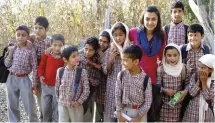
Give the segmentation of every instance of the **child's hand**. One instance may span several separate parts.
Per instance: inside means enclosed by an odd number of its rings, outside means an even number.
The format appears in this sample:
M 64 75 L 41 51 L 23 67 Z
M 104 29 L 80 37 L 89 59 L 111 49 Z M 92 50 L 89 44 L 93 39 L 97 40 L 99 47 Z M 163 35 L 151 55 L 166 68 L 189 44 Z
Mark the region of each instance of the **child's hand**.
M 37 87 L 33 87 L 32 89 L 34 96 L 35 94 L 38 98 L 39 92 Z
M 117 112 L 117 118 L 119 121 L 120 122 L 128 122 L 123 116 L 122 118 L 121 112 Z
M 75 101 L 73 101 L 72 104 L 72 106 L 77 107 L 81 105 L 79 102 Z
M 101 70 L 101 65 L 99 64 L 97 64 L 93 62 L 90 60 L 88 60 L 88 64 L 93 66 L 95 68 L 99 70 Z
M 200 82 L 202 86 L 202 88 L 204 91 L 207 87 L 207 83 L 208 75 L 207 73 L 203 71 L 199 71 L 199 76 Z
M 53 50 L 52 47 L 50 47 L 46 49 L 45 52 L 46 55 L 51 54 L 52 50 Z
M 142 116 L 138 115 L 140 116 L 138 116 L 134 118 L 132 118 L 130 122 L 141 122 Z
M 43 76 L 40 77 L 40 82 L 43 83 L 44 83 L 45 77 Z
M 172 89 L 164 89 L 164 93 L 169 96 L 174 96 L 176 92 L 177 91 L 175 91 Z
M 183 101 L 185 97 L 188 93 L 188 91 L 186 90 L 182 90 L 184 91 L 179 91 L 182 95 L 177 103 L 179 103 L 183 102 Z

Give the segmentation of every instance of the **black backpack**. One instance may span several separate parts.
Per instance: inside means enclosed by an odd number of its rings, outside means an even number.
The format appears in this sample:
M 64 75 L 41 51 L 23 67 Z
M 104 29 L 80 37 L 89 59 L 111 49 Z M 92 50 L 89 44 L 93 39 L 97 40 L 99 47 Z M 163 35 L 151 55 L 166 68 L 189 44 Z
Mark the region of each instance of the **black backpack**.
M 182 56 L 182 60 L 184 64 L 185 62 L 185 65 L 187 61 L 186 60 L 188 52 L 186 49 L 187 49 L 187 44 L 183 44 L 185 45 L 182 45 L 181 50 Z M 204 55 L 207 54 L 211 53 L 210 52 L 209 47 L 207 45 L 203 45 L 203 51 Z
M 184 24 L 185 34 L 185 44 L 189 43 L 188 42 L 187 31 L 189 26 Z M 170 28 L 170 24 L 168 24 L 164 26 L 164 30 L 166 34 L 167 37 L 167 41 L 168 41 L 168 35 Z M 168 43 L 169 42 L 167 42 L 167 43 Z
M 78 89 L 79 83 L 81 79 L 81 76 L 83 68 L 78 66 L 76 69 L 75 78 L 74 91 L 74 95 L 73 100 L 77 99 L 76 98 L 76 96 Z M 84 100 L 84 103 L 82 104 L 84 109 L 84 115 L 87 111 L 90 99 L 90 95 L 85 102 Z M 60 69 L 59 67 L 59 73 L 60 83 L 61 85 L 61 80 L 63 76 L 65 68 L 66 67 L 61 67 Z
M 0 79 L 0 83 L 6 83 L 9 72 L 7 67 L 6 67 L 4 63 L 5 55 L 7 51 L 8 47 L 5 47 L 3 53 L 1 57 L 0 55 L 0 72 L 1 70 Z
M 160 113 L 159 113 L 162 106 L 162 99 L 160 91 L 160 86 L 156 85 L 157 84 L 152 84 L 152 103 L 150 108 L 148 112 L 147 113 L 147 122 L 150 122 L 159 121 L 160 115 Z M 149 77 L 147 74 L 144 79 L 144 85 L 143 83 L 144 89 L 144 90 L 146 89 L 148 82 Z M 120 79 L 122 82 L 123 73 L 124 72 L 120 72 Z

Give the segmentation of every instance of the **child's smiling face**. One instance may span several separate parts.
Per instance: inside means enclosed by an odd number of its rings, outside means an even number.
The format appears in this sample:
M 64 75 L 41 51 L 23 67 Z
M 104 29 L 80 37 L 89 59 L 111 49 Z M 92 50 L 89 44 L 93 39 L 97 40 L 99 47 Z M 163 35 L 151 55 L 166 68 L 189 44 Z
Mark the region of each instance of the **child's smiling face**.
M 188 35 L 188 40 L 190 44 L 192 47 L 192 48 L 196 48 L 195 49 L 200 47 L 201 43 L 201 39 L 205 36 L 200 34 L 202 33 L 198 32 L 189 32 Z
M 173 66 L 177 64 L 178 63 L 180 54 L 179 54 L 178 50 L 174 48 L 175 49 L 168 49 L 165 54 L 165 57 L 166 61 L 168 64 Z

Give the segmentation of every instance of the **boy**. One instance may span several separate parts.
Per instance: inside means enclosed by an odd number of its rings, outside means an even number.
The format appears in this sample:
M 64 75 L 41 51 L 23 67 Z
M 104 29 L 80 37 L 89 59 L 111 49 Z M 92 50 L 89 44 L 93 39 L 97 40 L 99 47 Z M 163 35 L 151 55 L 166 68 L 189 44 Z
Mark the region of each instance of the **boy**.
M 98 49 L 100 48 L 98 39 L 95 37 L 91 37 L 89 38 L 88 38 L 84 46 L 84 50 L 80 52 L 80 61 L 81 59 L 80 66 L 83 68 L 87 70 L 89 80 L 90 88 L 90 95 L 88 99 L 90 101 L 85 102 L 86 106 L 85 111 L 86 113 L 84 117 L 84 121 L 91 122 L 92 122 L 93 115 L 94 109 L 95 93 L 99 84 L 100 84 L 101 76 L 101 69 L 102 69 L 100 64 L 99 59 Z M 90 110 L 90 114 L 88 113 Z
M 100 35 L 99 36 L 99 43 L 100 47 L 99 52 L 98 51 L 100 57 L 100 61 L 103 71 L 101 75 L 101 80 L 100 84 L 97 89 L 96 94 L 95 103 L 96 101 L 96 122 L 99 122 L 104 121 L 104 113 L 103 115 L 104 109 L 104 105 L 105 97 L 106 87 L 107 75 L 104 74 L 105 69 L 104 65 L 105 61 L 105 55 L 107 54 L 108 50 L 109 46 L 110 48 L 111 39 L 110 34 L 110 30 L 106 29 L 107 30 L 102 31 Z
M 76 71 L 77 71 L 79 67 L 77 67 L 79 64 L 80 60 L 77 48 L 73 46 L 69 46 L 65 48 L 64 48 L 61 54 L 63 58 L 63 60 L 66 64 L 66 66 L 58 69 L 56 77 L 56 93 L 58 104 L 59 118 L 59 122 L 83 122 L 83 112 L 84 114 L 83 107 L 83 102 L 88 98 L 90 91 L 88 77 L 87 73 L 85 69 L 82 69 L 82 70 L 79 83 L 75 82 L 76 78 Z
M 127 115 L 132 118 L 130 122 L 147 122 L 147 113 L 151 105 L 152 101 L 152 94 L 151 79 L 148 79 L 147 85 L 145 89 L 144 85 L 145 77 L 147 76 L 143 70 L 139 65 L 142 56 L 142 52 L 140 48 L 139 47 L 135 45 L 130 45 L 132 46 L 129 46 L 124 50 L 121 59 L 122 57 L 122 65 L 124 66 L 125 70 L 121 71 L 118 75 L 117 78 L 115 94 L 115 98 L 117 115 L 119 122 L 124 122 L 128 121 L 121 114 L 121 113 L 125 113 Z
M 185 44 L 181 47 L 182 57 L 183 62 L 189 66 L 191 71 L 191 75 L 195 72 L 197 71 L 197 67 L 198 59 L 205 54 L 209 54 L 209 47 L 205 45 L 202 44 L 201 41 L 204 36 L 204 31 L 203 27 L 199 24 L 192 24 L 188 29 L 188 37 L 189 43 L 187 44 Z
M 55 91 L 55 87 L 56 75 L 57 69 L 64 66 L 64 63 L 62 59 L 61 58 L 61 48 L 64 44 L 65 43 L 64 38 L 64 36 L 60 34 L 57 34 L 52 36 L 51 45 L 53 52 L 50 54 L 43 54 L 38 68 L 38 75 L 40 78 L 42 93 L 41 100 L 42 106 L 43 122 L 57 122 L 58 120 L 58 111 L 57 106 L 58 108 Z
M 36 54 L 38 65 L 40 62 L 41 57 L 45 50 L 51 46 L 51 37 L 49 36 L 47 36 L 47 34 L 49 27 L 49 23 L 46 17 L 42 16 L 39 16 L 35 19 L 34 24 L 34 35 L 32 35 L 30 39 L 33 44 L 33 46 L 36 50 Z M 42 112 L 41 104 L 41 87 L 40 83 L 41 83 L 38 76 L 36 77 L 39 84 L 37 88 L 39 92 L 37 95 L 37 102 L 39 107 L 39 111 Z M 42 114 L 42 113 L 40 115 L 41 121 L 43 117 Z
M 184 4 L 180 1 L 174 1 L 171 5 L 171 20 L 172 20 L 170 24 L 164 26 L 164 28 L 167 38 L 167 44 L 172 43 L 174 43 L 180 46 L 180 45 L 188 43 L 187 40 L 187 33 L 188 25 L 185 25 L 182 21 L 184 14 Z
M 17 45 L 8 48 L 8 54 L 5 59 L 5 66 L 8 67 L 9 72 L 10 72 L 6 83 L 7 89 L 8 115 L 9 122 L 20 122 L 19 98 L 21 97 L 23 103 L 26 111 L 29 117 L 29 121 L 32 122 L 37 122 L 38 118 L 36 112 L 36 106 L 34 98 L 32 91 L 33 86 L 34 90 L 37 85 L 36 81 L 37 69 L 37 61 L 36 56 L 35 49 L 31 49 L 27 47 L 27 41 L 29 38 L 29 27 L 23 25 L 16 28 L 16 35 Z M 33 76 L 32 81 L 32 83 L 28 76 L 28 74 L 32 71 Z

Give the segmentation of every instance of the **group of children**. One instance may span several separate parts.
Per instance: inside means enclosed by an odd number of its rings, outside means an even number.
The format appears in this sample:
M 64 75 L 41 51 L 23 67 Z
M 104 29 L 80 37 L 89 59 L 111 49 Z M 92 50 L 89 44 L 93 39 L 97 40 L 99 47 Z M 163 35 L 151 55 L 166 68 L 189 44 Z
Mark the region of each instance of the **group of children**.
M 10 72 L 6 83 L 7 87 L 8 116 L 9 122 L 20 122 L 19 100 L 20 95 L 30 122 L 39 122 L 36 112 L 36 104 L 33 94 L 37 96 L 37 102 L 40 108 L 42 122 L 93 122 L 94 113 L 96 122 L 104 121 L 105 122 L 127 122 L 146 122 L 151 120 L 147 118 L 147 114 L 153 102 L 153 91 L 154 86 L 159 87 L 162 98 L 162 104 L 160 112 L 155 112 L 161 114 L 157 121 L 166 122 L 176 122 L 180 121 L 187 122 L 214 122 L 213 106 L 214 94 L 214 80 L 213 75 L 215 64 L 215 56 L 209 53 L 209 48 L 201 43 L 201 40 L 204 36 L 204 31 L 202 26 L 198 24 L 193 24 L 186 28 L 181 19 L 184 13 L 184 7 L 182 2 L 177 1 L 172 4 L 171 13 L 172 20 L 171 24 L 164 27 L 165 33 L 161 26 L 160 14 L 156 6 L 149 6 L 140 19 L 140 26 L 129 30 L 126 24 L 119 22 L 115 23 L 110 30 L 105 30 L 100 33 L 98 37 L 91 37 L 86 40 L 83 50 L 79 51 L 74 45 L 70 45 L 66 46 L 64 36 L 60 34 L 56 34 L 51 37 L 46 35 L 49 25 L 48 20 L 44 17 L 40 16 L 35 19 L 34 28 L 34 35 L 30 35 L 29 28 L 23 25 L 16 28 L 16 44 L 8 48 L 8 52 L 5 57 L 5 64 L 8 68 Z M 182 94 L 173 108 L 168 104 L 177 93 Z M 180 116 L 183 102 L 190 95 L 190 99 L 182 117 Z M 126 119 L 123 114 L 130 116 L 130 120 Z M 94 102 L 96 105 L 96 111 L 94 111 Z

